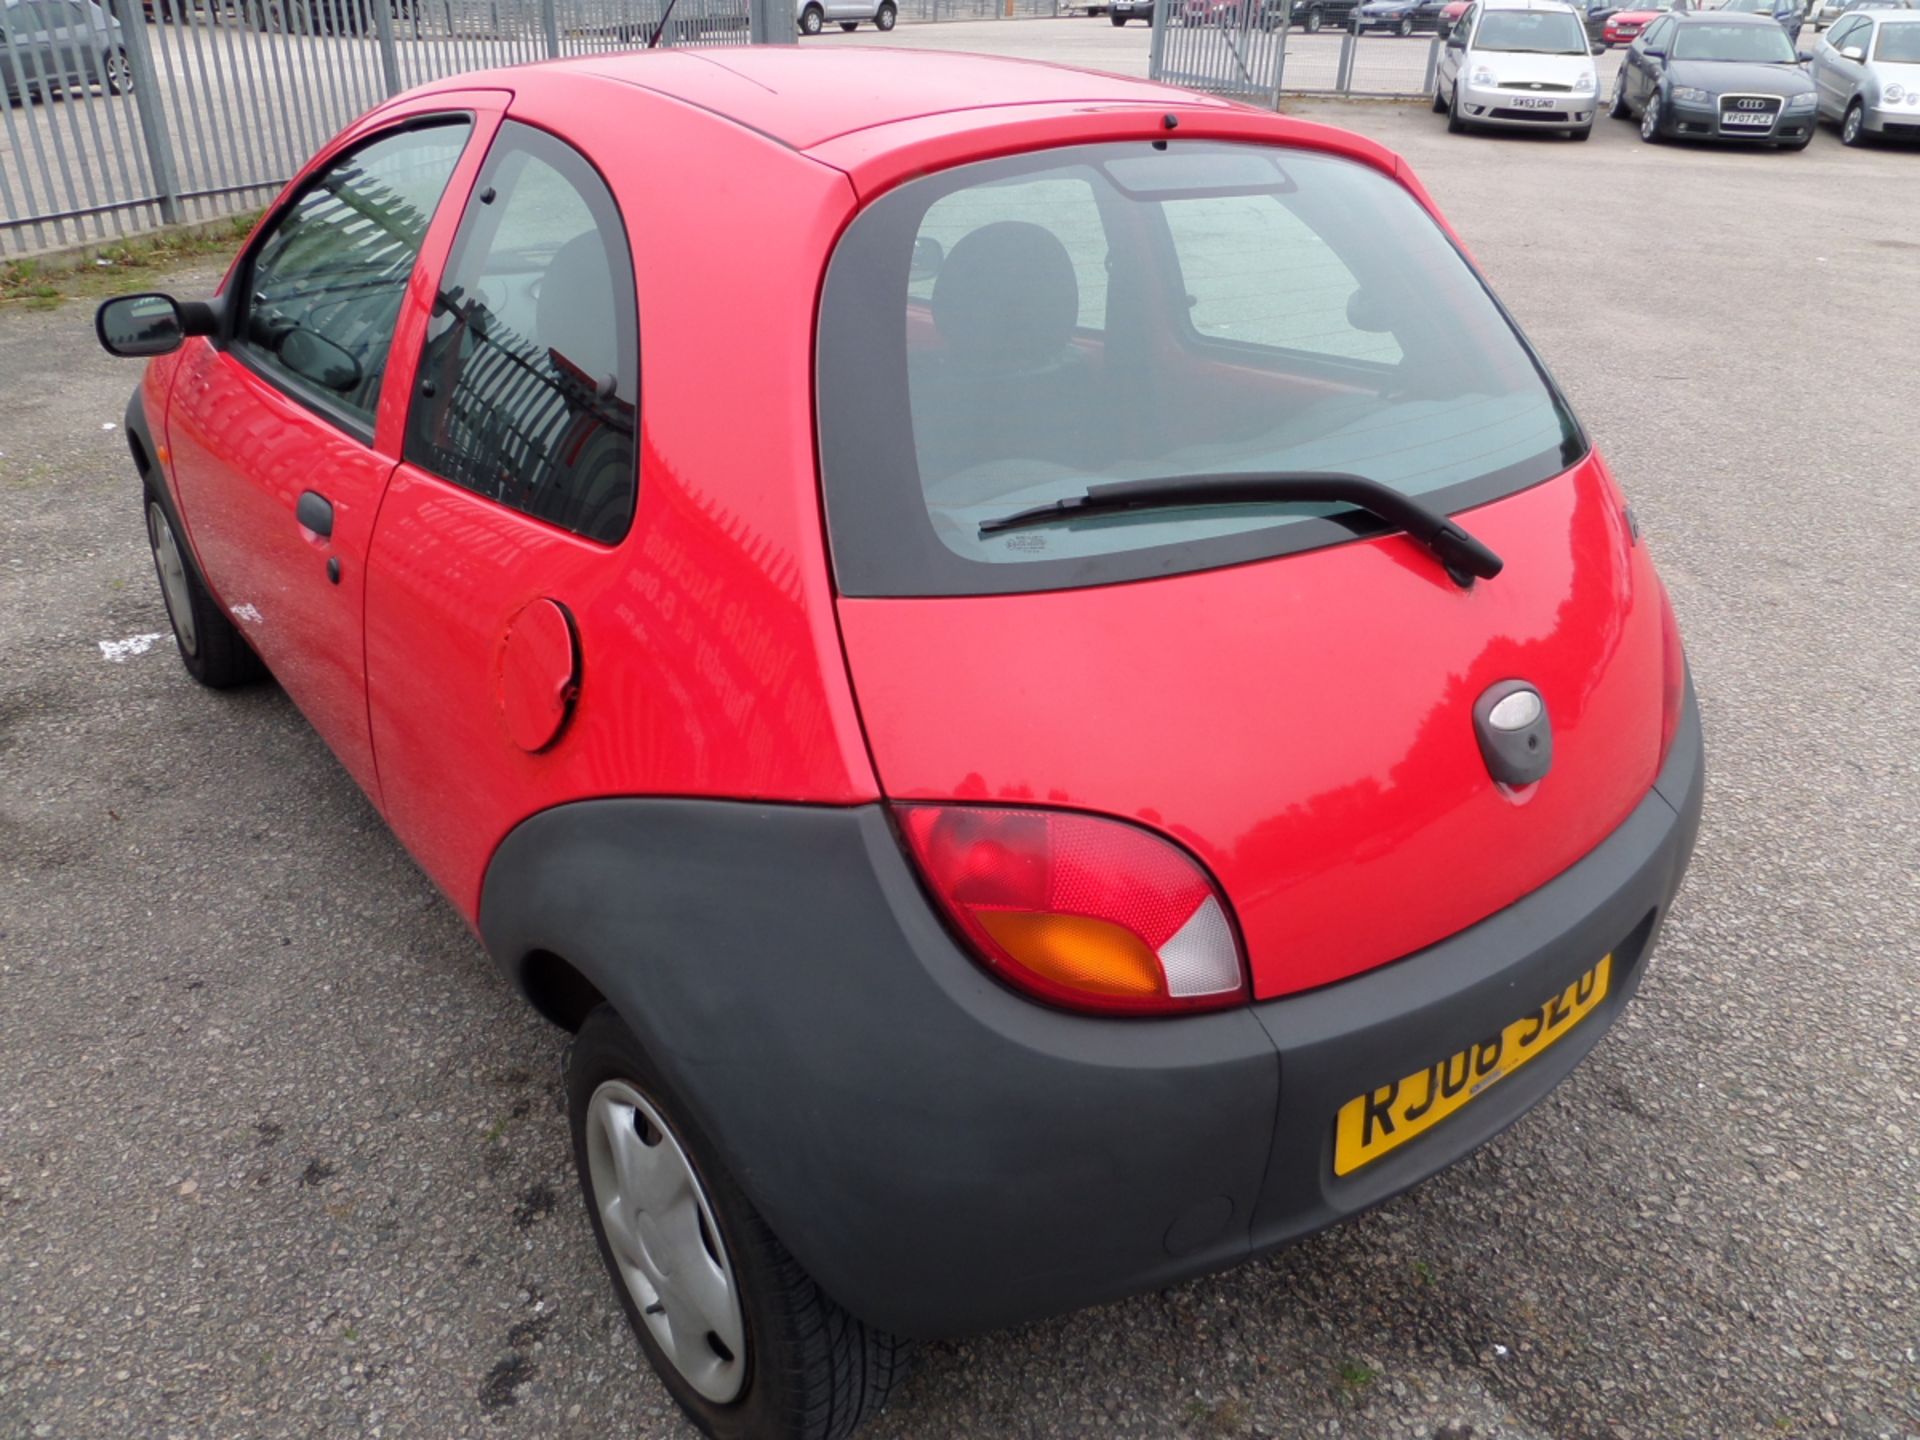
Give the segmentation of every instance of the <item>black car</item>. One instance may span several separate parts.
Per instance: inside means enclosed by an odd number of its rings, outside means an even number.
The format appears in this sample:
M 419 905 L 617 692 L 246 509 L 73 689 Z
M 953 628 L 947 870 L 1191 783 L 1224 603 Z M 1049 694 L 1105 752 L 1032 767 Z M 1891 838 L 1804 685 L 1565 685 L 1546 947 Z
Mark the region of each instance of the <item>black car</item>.
M 1350 26 L 1356 34 L 1371 30 L 1385 30 L 1402 36 L 1437 31 L 1446 0 L 1368 0 L 1354 10 Z
M 1617 120 L 1639 118 L 1642 138 L 1651 144 L 1670 137 L 1777 145 L 1800 150 L 1810 142 L 1817 117 L 1817 92 L 1783 29 L 1768 16 L 1715 11 L 1663 15 L 1633 42 L 1618 71 L 1609 114 Z
M 1337 28 L 1348 23 L 1357 7 L 1358 0 L 1291 0 L 1291 27 L 1314 34 L 1328 26 Z M 1286 7 L 1286 0 L 1276 0 L 1268 9 L 1276 24 Z
M 1117 27 L 1123 26 L 1131 19 L 1141 19 L 1151 26 L 1155 16 L 1155 0 L 1112 0 L 1108 12 L 1112 24 Z

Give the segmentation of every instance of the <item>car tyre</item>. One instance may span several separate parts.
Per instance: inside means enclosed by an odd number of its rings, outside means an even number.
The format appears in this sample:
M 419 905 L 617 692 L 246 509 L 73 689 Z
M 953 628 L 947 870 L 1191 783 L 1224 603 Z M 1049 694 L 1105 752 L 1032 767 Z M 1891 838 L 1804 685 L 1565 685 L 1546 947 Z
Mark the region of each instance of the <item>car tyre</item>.
M 1414 22 L 1410 16 L 1403 16 L 1397 24 L 1396 33 L 1403 38 L 1410 37 L 1414 30 Z
M 1591 138 L 1593 127 L 1591 121 L 1588 125 L 1570 130 L 1568 134 L 1571 141 L 1584 142 Z
M 1852 147 L 1863 147 L 1869 143 L 1870 137 L 1864 126 L 1864 107 L 1862 102 L 1856 98 L 1849 106 L 1843 118 L 1840 131 L 1840 138 L 1843 144 Z
M 134 86 L 130 63 L 124 51 L 116 48 L 105 57 L 103 68 L 103 88 L 111 95 L 124 95 L 132 93 Z
M 1436 80 L 1435 90 L 1431 102 L 1431 108 L 1434 114 L 1447 114 L 1449 109 L 1445 93 L 1441 87 L 1440 83 Z
M 858 21 L 843 21 L 839 23 L 842 30 L 847 33 L 854 33 L 858 28 Z
M 211 689 L 229 689 L 255 682 L 267 676 L 264 665 L 200 578 L 190 551 L 177 535 L 164 505 L 150 490 L 145 495 L 147 531 L 156 574 L 182 663 L 194 680 Z
M 1119 28 L 1124 27 L 1126 20 L 1125 16 L 1113 15 L 1109 17 L 1113 27 Z
M 818 5 L 809 5 L 802 13 L 800 19 L 800 31 L 810 36 L 820 35 L 824 22 L 824 12 Z
M 1632 118 L 1626 95 L 1626 78 L 1624 66 L 1617 73 L 1612 99 L 1608 112 L 1609 117 L 1618 120 L 1628 120 Z
M 576 1166 L 595 1240 L 627 1319 L 665 1387 L 702 1432 L 719 1440 L 839 1440 L 879 1410 L 911 1360 L 909 1343 L 863 1324 L 833 1304 L 783 1246 L 719 1162 L 716 1150 L 618 1014 L 604 1003 L 589 1015 L 569 1049 L 565 1081 Z M 652 1253 L 677 1237 L 683 1248 L 676 1276 L 687 1263 L 702 1266 L 712 1285 L 699 1304 L 679 1286 L 652 1287 Z M 622 1209 L 647 1217 L 651 1246 L 638 1246 L 629 1233 L 618 1256 L 608 1237 L 608 1215 L 620 1230 Z M 717 1328 L 695 1337 L 717 1306 L 732 1307 L 714 1320 L 741 1338 L 740 1353 L 714 1342 Z M 672 1192 L 656 1207 L 622 1193 L 629 1183 L 643 1193 L 655 1186 Z M 681 1333 L 672 1324 L 676 1310 L 693 1318 Z M 674 1357 L 691 1352 L 692 1370 Z
M 897 22 L 897 8 L 894 4 L 888 3 L 880 6 L 876 12 L 874 20 L 875 27 L 882 32 L 889 32 L 894 29 Z
M 1469 124 L 1461 113 L 1457 80 L 1451 92 L 1448 110 L 1448 131 L 1453 134 L 1463 134 L 1468 132 Z
M 1658 143 L 1663 139 L 1662 130 L 1664 119 L 1660 97 L 1657 91 L 1649 96 L 1641 118 L 1640 133 L 1642 141 L 1651 144 Z
M 1310 10 L 1304 22 L 1306 31 L 1310 34 L 1317 34 L 1324 26 L 1324 15 L 1322 9 L 1315 8 Z

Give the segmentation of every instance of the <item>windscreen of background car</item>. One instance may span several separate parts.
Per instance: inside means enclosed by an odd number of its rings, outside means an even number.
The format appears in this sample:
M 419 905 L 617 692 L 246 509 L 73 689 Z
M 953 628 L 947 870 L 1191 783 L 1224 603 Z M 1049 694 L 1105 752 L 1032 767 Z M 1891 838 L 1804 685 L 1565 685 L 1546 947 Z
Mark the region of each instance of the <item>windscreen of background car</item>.
M 1874 60 L 1887 63 L 1920 64 L 1920 24 L 1911 23 L 1883 24 L 1879 28 L 1873 56 Z
M 1776 24 L 1698 23 L 1680 26 L 1673 39 L 1672 56 L 1673 61 L 1703 61 L 1787 64 L 1797 64 L 1797 57 L 1791 42 Z
M 987 594 L 1111 582 L 1245 561 L 1377 533 L 1379 522 L 1340 506 L 1296 504 L 1166 510 L 981 537 L 981 522 L 1081 493 L 1099 482 L 1227 473 L 1342 472 L 1388 483 L 1451 512 L 1558 475 L 1586 451 L 1584 437 L 1524 343 L 1443 231 L 1402 186 L 1368 166 L 1320 154 L 1242 145 L 1145 141 L 1065 148 L 960 167 L 890 190 L 859 215 L 836 246 L 820 307 L 816 384 L 820 451 L 835 576 L 847 595 Z
M 1485 13 L 1473 42 L 1476 50 L 1530 53 L 1585 55 L 1590 53 L 1584 29 L 1572 13 L 1551 11 L 1496 11 Z

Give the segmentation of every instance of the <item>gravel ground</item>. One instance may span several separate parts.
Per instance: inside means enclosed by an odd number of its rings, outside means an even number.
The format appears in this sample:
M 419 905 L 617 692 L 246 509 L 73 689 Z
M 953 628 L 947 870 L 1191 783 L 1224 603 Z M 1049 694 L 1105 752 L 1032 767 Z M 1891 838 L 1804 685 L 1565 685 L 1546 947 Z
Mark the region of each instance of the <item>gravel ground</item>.
M 1916 1055 L 1920 731 L 1913 342 L 1920 333 L 1920 154 L 1844 152 L 1825 134 L 1806 156 L 1645 148 L 1612 125 L 1585 148 L 1539 139 L 1457 141 L 1419 107 L 1312 108 L 1407 152 L 1557 371 L 1630 493 L 1675 595 L 1707 721 L 1713 778 L 1694 872 L 1637 1002 L 1600 1050 L 1535 1115 L 1457 1169 L 1357 1222 L 1229 1274 L 1040 1325 L 930 1348 L 873 1437 L 1398 1436 L 1441 1440 L 1920 1435 L 1920 1067 Z M 134 371 L 94 350 L 84 309 L 0 312 L 0 1429 L 0 1437 L 689 1436 L 624 1331 L 571 1182 L 557 1080 L 563 1039 L 523 1010 L 290 705 L 272 688 L 219 697 L 196 690 L 163 640 L 106 655 L 101 646 L 165 630 L 118 422 Z

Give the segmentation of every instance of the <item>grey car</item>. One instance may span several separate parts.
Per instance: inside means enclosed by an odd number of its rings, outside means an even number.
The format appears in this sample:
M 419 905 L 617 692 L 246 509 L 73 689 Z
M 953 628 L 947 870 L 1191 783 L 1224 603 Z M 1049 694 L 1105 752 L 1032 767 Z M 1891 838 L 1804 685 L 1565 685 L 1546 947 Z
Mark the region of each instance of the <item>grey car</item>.
M 1639 119 L 1642 139 L 1650 143 L 1672 138 L 1772 144 L 1801 151 L 1810 142 L 1816 122 L 1816 89 L 1782 28 L 1768 16 L 1713 11 L 1663 15 L 1634 41 L 1618 70 L 1609 114 L 1618 120 Z
M 1818 96 L 1818 114 L 1839 124 L 1842 141 L 1849 146 L 1860 146 L 1877 137 L 1920 140 L 1920 12 L 1904 10 L 1861 10 L 1845 15 L 1816 43 L 1809 68 Z
M 101 85 L 110 93 L 123 94 L 132 90 L 132 76 L 123 45 L 121 25 L 92 0 L 0 0 L 0 76 L 9 102 L 43 98 L 53 91 Z
M 805 35 L 818 35 L 829 21 L 839 24 L 843 31 L 853 32 L 861 22 L 870 22 L 881 31 L 891 31 L 897 22 L 897 6 L 892 0 L 842 0 L 796 0 L 796 21 L 799 31 Z

